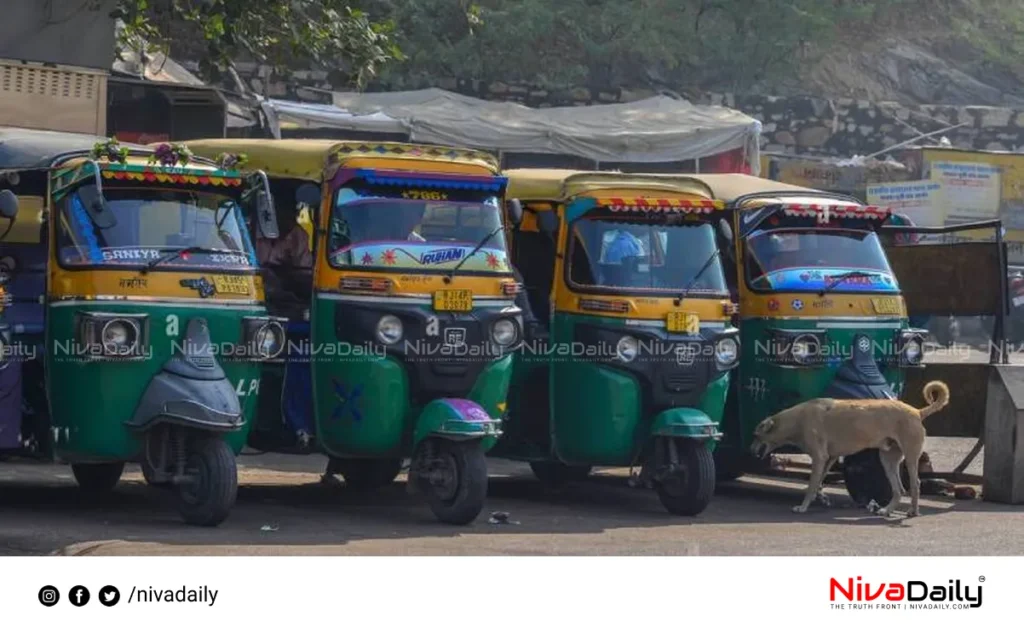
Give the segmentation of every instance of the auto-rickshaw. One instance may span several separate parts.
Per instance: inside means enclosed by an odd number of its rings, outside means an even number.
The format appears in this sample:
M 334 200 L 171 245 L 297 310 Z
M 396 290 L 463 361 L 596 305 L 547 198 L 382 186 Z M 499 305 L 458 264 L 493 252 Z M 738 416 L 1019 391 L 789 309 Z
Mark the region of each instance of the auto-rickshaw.
M 281 321 L 267 317 L 253 248 L 241 213 L 244 205 L 257 211 L 265 232 L 277 231 L 265 177 L 246 178 L 211 161 L 190 159 L 186 147 L 169 145 L 158 152 L 83 135 L 5 128 L 0 129 L 0 165 L 6 189 L 0 196 L 0 270 L 6 279 L 5 356 L 0 373 L 0 454 L 68 462 L 81 489 L 93 495 L 115 487 L 127 462 L 139 462 L 148 481 L 176 491 L 178 511 L 187 523 L 215 527 L 227 517 L 237 496 L 236 456 L 244 446 L 258 395 L 261 362 L 276 357 L 285 339 Z
M 303 222 L 289 220 L 299 202 L 313 209 L 313 270 L 291 276 L 275 261 L 262 261 L 270 299 L 270 276 L 279 276 L 295 296 L 290 299 L 308 308 L 308 326 L 301 317 L 291 319 L 289 353 L 283 376 L 265 377 L 260 418 L 250 444 L 259 450 L 293 452 L 323 451 L 330 459 L 328 474 L 340 473 L 348 486 L 369 490 L 392 483 L 409 457 L 409 485 L 424 494 L 434 514 L 442 521 L 460 525 L 473 521 L 482 509 L 487 489 L 486 453 L 498 439 L 512 367 L 512 350 L 521 342 L 522 318 L 514 299 L 519 289 L 507 258 L 501 208 L 506 184 L 493 157 L 481 152 L 412 144 L 306 140 L 210 140 L 189 142 L 194 150 L 210 157 L 223 151 L 246 156 L 248 166 L 268 172 L 282 227 Z
M 592 467 L 631 467 L 632 484 L 654 488 L 669 513 L 696 516 L 708 506 L 715 489 L 714 445 L 718 439 L 731 371 L 739 360 L 738 330 L 729 323 L 734 310 L 725 281 L 720 249 L 729 249 L 732 233 L 723 208 L 700 181 L 688 177 L 531 169 L 508 170 L 510 196 L 520 201 L 525 217 L 513 236 L 513 262 L 523 277 L 534 322 L 517 357 L 505 434 L 493 454 L 529 462 L 536 477 L 551 486 L 588 475 Z
M 900 287 L 876 231 L 891 218 L 889 209 L 865 205 L 854 198 L 737 174 L 697 176 L 731 212 L 736 242 L 727 271 L 739 304 L 741 359 L 725 416 L 724 437 L 715 454 L 719 478 L 730 479 L 764 466 L 747 453 L 757 424 L 772 414 L 806 400 L 824 396 L 842 399 L 898 398 L 902 395 L 906 369 L 922 365 L 926 331 L 910 327 Z M 870 461 L 878 462 L 878 451 L 866 451 L 842 460 L 847 490 L 858 501 L 881 485 L 888 489 L 881 467 L 864 467 Z

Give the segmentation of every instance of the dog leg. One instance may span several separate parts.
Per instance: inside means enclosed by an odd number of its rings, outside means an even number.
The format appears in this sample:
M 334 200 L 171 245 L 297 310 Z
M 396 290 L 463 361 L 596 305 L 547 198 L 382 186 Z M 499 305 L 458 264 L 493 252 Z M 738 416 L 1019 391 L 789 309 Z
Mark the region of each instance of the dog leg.
M 894 444 L 880 450 L 880 456 L 883 467 L 893 493 L 892 498 L 889 504 L 880 510 L 880 514 L 884 516 L 889 516 L 898 505 L 902 499 L 903 490 L 899 475 L 899 465 L 902 459 L 903 454 L 899 447 Z
M 919 516 L 919 504 L 921 488 L 919 474 L 919 454 L 912 457 L 907 455 L 906 461 L 908 473 L 911 501 L 911 508 L 908 513 L 908 517 Z
M 802 504 L 793 508 L 793 512 L 798 513 L 805 513 L 812 502 L 822 487 L 828 460 L 827 456 L 824 458 L 812 456 L 812 470 L 809 483 L 805 493 Z
M 830 458 L 828 463 L 824 470 L 825 476 L 822 477 L 822 482 L 816 495 L 816 500 L 825 507 L 831 507 L 831 501 L 827 494 L 824 491 L 824 480 L 828 473 L 831 472 L 832 468 L 838 460 L 838 458 Z

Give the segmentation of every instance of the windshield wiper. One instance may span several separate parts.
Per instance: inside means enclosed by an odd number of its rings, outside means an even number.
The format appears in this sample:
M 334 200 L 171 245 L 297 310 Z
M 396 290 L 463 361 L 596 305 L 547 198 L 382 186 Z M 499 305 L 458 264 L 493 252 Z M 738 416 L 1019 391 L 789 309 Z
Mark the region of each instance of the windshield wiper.
M 824 297 L 826 293 L 834 289 L 838 284 L 847 279 L 853 277 L 861 276 L 869 278 L 879 276 L 878 273 L 874 273 L 860 270 L 853 270 L 833 277 L 830 283 L 818 292 L 819 296 Z
M 160 265 L 176 259 L 184 255 L 200 252 L 202 253 L 225 254 L 234 254 L 242 252 L 226 249 L 211 248 L 194 245 L 189 245 L 168 253 L 158 258 L 147 263 L 142 270 L 141 274 L 145 275 Z
M 474 249 L 458 262 L 446 275 L 444 279 L 446 283 L 450 283 L 454 275 L 464 263 L 470 259 L 474 255 L 491 239 L 505 227 L 499 225 L 487 235 L 476 245 Z
M 700 268 L 691 280 L 686 288 L 679 294 L 674 303 L 674 305 L 679 306 L 689 293 L 693 289 L 697 282 L 703 274 L 720 254 L 720 249 L 716 249 Z

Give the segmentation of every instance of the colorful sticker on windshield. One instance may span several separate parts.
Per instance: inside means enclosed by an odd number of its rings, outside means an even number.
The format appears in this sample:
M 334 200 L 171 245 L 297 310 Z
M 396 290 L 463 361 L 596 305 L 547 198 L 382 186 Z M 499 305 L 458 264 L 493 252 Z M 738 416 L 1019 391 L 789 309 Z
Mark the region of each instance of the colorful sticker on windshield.
M 794 268 L 771 272 L 767 277 L 771 290 L 798 291 L 816 291 L 831 287 L 835 291 L 878 291 L 883 292 L 898 291 L 898 286 L 895 279 L 891 274 L 880 271 L 853 271 L 849 269 L 816 269 Z
M 333 253 L 332 258 L 336 264 L 369 267 L 420 268 L 445 270 L 453 267 L 465 258 L 472 252 L 474 245 L 467 243 L 448 244 L 444 245 L 428 243 L 419 244 L 365 243 Z M 460 270 L 480 272 L 511 272 L 505 252 L 495 249 L 481 248 L 461 266 Z

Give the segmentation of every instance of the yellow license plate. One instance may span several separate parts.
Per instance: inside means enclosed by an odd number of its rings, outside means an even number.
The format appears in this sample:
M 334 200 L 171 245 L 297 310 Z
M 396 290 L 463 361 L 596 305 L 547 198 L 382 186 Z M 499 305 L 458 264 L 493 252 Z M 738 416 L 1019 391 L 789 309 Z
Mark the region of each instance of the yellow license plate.
M 895 315 L 900 314 L 900 304 L 898 298 L 873 298 L 871 299 L 874 310 L 878 314 Z
M 243 276 L 236 276 L 214 275 L 213 281 L 217 294 L 224 294 L 247 295 L 250 293 L 250 285 L 247 278 Z
M 468 312 L 472 310 L 473 304 L 473 295 L 471 290 L 439 290 L 434 293 L 433 306 L 435 311 L 448 312 Z
M 683 333 L 692 335 L 699 334 L 700 328 L 700 322 L 698 314 L 678 312 L 668 313 L 666 325 L 668 332 Z

